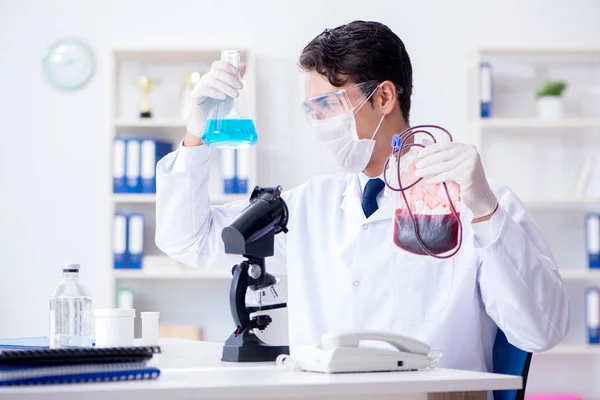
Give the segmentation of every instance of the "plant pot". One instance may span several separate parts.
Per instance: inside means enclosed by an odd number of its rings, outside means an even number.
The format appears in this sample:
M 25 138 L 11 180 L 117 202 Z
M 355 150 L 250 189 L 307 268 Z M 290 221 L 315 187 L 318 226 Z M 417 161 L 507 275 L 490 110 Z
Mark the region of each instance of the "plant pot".
M 537 102 L 538 117 L 543 120 L 557 120 L 563 118 L 564 114 L 564 102 L 562 96 L 542 96 L 537 99 L 536 104 Z

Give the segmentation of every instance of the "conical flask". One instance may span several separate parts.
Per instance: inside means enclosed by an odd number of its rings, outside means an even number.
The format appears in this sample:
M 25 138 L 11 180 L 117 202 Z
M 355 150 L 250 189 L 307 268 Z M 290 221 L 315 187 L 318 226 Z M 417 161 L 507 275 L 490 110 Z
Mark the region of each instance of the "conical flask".
M 254 122 L 251 117 L 250 112 L 243 89 L 241 89 L 237 98 L 228 97 L 223 100 L 209 99 L 207 120 L 202 138 L 203 143 L 209 147 L 218 148 L 242 148 L 251 146 L 255 144 L 258 138 Z M 227 50 L 221 52 L 221 60 L 228 62 L 239 69 L 240 63 L 240 53 L 236 50 Z

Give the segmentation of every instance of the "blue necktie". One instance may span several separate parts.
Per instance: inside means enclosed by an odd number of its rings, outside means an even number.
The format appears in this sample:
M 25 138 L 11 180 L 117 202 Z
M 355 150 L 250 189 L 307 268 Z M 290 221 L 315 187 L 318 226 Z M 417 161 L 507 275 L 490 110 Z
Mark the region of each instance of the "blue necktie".
M 377 199 L 378 194 L 384 189 L 385 183 L 379 178 L 375 178 L 368 181 L 365 187 L 361 204 L 366 217 L 370 217 L 378 208 Z

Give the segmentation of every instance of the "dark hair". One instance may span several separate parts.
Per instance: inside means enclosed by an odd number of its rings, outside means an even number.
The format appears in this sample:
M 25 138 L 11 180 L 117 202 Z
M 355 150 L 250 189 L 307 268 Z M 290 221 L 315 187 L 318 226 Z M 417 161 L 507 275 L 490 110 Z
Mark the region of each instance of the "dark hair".
M 347 82 L 360 83 L 374 80 L 380 82 L 388 80 L 394 83 L 397 89 L 399 102 L 404 119 L 408 123 L 411 105 L 412 83 L 412 68 L 409 56 L 401 39 L 385 25 L 377 22 L 354 21 L 333 29 L 327 29 L 311 41 L 303 50 L 299 60 L 300 67 L 306 71 L 315 71 L 327 77 L 332 85 L 338 87 L 343 85 Z

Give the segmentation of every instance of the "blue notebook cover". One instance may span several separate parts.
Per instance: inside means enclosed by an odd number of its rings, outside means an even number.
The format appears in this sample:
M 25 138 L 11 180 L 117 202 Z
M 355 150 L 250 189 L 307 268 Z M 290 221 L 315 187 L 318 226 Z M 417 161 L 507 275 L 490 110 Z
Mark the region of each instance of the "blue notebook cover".
M 160 370 L 153 366 L 149 366 L 144 363 L 89 364 L 81 365 L 53 366 L 33 367 L 17 367 L 13 366 L 0 368 L 0 386 L 39 384 L 84 383 L 124 381 L 156 379 L 160 376 Z

